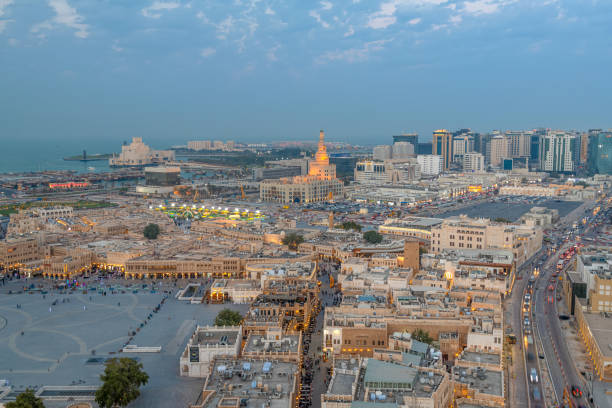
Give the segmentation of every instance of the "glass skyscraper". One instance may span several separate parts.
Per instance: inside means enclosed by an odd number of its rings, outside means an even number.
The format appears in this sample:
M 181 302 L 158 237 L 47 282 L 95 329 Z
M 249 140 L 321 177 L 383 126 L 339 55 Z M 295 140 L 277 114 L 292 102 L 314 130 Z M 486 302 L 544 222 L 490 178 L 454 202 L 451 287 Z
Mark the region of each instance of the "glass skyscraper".
M 612 131 L 605 132 L 600 132 L 596 135 L 592 135 L 589 139 L 589 155 L 588 162 L 590 171 L 595 174 L 603 174 L 612 175 Z

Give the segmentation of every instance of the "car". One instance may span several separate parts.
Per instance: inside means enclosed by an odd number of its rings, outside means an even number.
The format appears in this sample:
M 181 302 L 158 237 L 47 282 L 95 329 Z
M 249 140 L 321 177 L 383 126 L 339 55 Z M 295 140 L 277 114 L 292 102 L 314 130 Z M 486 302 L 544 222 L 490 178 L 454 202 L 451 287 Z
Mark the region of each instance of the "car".
M 582 396 L 582 392 L 580 388 L 578 386 L 574 385 L 573 384 L 571 391 L 572 391 L 572 395 L 577 398 L 581 398 Z
M 541 395 L 538 387 L 534 387 L 533 392 L 533 397 L 535 401 L 540 401 L 541 399 Z
M 539 380 L 537 372 L 535 368 L 531 368 L 529 377 L 531 383 L 536 384 L 540 381 Z
M 571 318 L 567 315 L 561 314 L 558 316 L 560 320 L 568 320 Z

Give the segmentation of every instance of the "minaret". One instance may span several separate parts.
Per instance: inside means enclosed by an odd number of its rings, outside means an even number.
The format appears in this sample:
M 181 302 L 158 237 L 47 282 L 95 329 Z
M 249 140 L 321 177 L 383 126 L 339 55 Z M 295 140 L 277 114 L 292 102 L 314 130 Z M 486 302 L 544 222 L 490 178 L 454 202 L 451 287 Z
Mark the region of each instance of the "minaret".
M 329 158 L 327 154 L 326 148 L 324 140 L 324 132 L 325 131 L 321 130 L 318 145 L 318 149 L 315 155 L 315 159 L 317 163 L 325 165 L 329 165 Z

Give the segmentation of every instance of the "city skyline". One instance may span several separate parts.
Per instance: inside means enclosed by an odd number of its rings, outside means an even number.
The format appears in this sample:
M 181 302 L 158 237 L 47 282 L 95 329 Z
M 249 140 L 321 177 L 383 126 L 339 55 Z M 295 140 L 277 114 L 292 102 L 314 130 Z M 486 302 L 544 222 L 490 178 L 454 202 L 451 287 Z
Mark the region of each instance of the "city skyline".
M 607 23 L 612 7 L 603 1 L 577 5 L 559 0 L 535 5 L 521 1 L 498 1 L 390 0 L 375 3 L 340 1 L 293 5 L 272 1 L 239 1 L 216 6 L 182 1 L 144 1 L 101 8 L 97 4 L 58 0 L 32 5 L 6 0 L 0 3 L 0 57 L 9 63 L 0 66 L 1 83 L 6 92 L 2 101 L 4 137 L 34 140 L 51 137 L 63 141 L 104 138 L 115 143 L 138 135 L 156 143 L 209 138 L 241 141 L 310 139 L 311 129 L 325 128 L 331 140 L 365 144 L 374 139 L 404 131 L 416 131 L 427 141 L 434 130 L 469 127 L 479 132 L 495 129 L 529 129 L 539 127 L 569 129 L 607 128 L 606 108 L 612 95 L 606 74 L 610 59 Z

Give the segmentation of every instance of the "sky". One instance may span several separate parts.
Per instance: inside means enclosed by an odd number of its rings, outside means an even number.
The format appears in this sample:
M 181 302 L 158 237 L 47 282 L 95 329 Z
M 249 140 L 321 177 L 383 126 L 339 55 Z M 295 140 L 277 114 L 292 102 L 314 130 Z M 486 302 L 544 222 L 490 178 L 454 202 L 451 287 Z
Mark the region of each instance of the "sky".
M 416 130 L 423 140 L 431 139 L 432 130 L 467 128 L 480 131 L 545 127 L 565 129 L 612 128 L 612 2 L 608 0 L 341 0 L 308 1 L 244 0 L 205 1 L 189 0 L 0 0 L 0 139 L 33 142 L 45 140 L 115 143 L 138 136 L 156 146 L 184 144 L 187 140 L 228 139 L 245 142 L 316 139 L 319 129 L 325 129 L 328 140 L 364 144 L 391 143 L 391 135 Z

